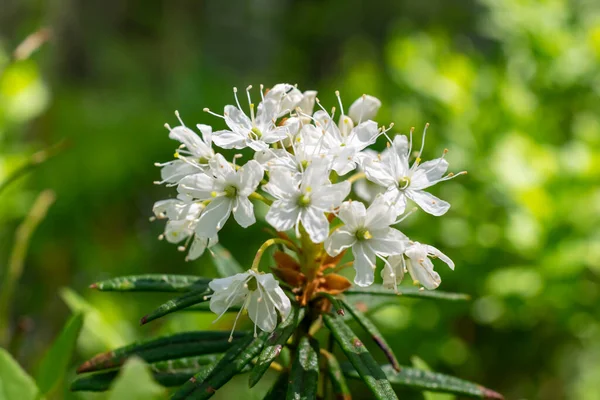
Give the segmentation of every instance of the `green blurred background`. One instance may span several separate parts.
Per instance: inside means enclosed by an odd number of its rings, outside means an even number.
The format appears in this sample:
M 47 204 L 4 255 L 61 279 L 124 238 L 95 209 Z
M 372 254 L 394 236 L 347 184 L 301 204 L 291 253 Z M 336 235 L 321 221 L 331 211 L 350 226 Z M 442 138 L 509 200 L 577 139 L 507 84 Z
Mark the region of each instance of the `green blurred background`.
M 221 121 L 202 112 L 203 107 L 219 110 L 233 101 L 231 87 L 286 82 L 298 84 L 301 89 L 317 89 L 323 104 L 334 105 L 334 90 L 339 89 L 347 105 L 365 92 L 383 100 L 379 123 L 394 122 L 398 133 L 431 122 L 425 156 L 434 159 L 446 148 L 452 171 L 469 170 L 468 175 L 437 186 L 433 192 L 452 203 L 452 209 L 442 219 L 419 213 L 407 220 L 404 231 L 413 239 L 435 245 L 456 261 L 455 273 L 439 265 L 443 290 L 465 292 L 474 296 L 469 305 L 407 300 L 373 315 L 404 364 L 417 354 L 434 369 L 484 384 L 512 399 L 600 399 L 600 144 L 600 4 L 597 0 L 347 1 L 147 1 L 0 0 L 0 182 L 21 166 L 35 152 L 64 140 L 66 149 L 0 193 L 0 278 L 6 268 L 16 229 L 42 190 L 53 189 L 57 198 L 33 238 L 11 313 L 11 322 L 23 327 L 22 343 L 13 351 L 26 369 L 32 369 L 75 307 L 89 311 L 76 356 L 79 361 L 100 351 L 138 339 L 176 330 L 213 327 L 211 315 L 181 315 L 139 328 L 138 318 L 166 299 L 158 296 L 94 293 L 86 288 L 92 282 L 119 275 L 162 272 L 216 276 L 208 256 L 187 264 L 174 245 L 157 240 L 163 224 L 149 222 L 153 201 L 173 196 L 175 190 L 151 184 L 160 176 L 153 162 L 170 160 L 176 143 L 169 140 L 163 123 L 176 124 L 175 108 L 189 125 L 204 123 L 219 125 Z M 220 235 L 222 243 L 245 264 L 266 237 L 260 223 L 246 230 L 229 223 Z M 45 26 L 53 37 L 27 60 L 11 61 L 11 53 L 29 34 Z M 245 380 L 229 384 L 220 398 L 246 391 Z M 67 393 L 56 398 L 95 399 L 103 396 Z M 258 400 L 269 382 L 246 396 Z M 225 320 L 217 326 L 226 330 L 232 320 Z

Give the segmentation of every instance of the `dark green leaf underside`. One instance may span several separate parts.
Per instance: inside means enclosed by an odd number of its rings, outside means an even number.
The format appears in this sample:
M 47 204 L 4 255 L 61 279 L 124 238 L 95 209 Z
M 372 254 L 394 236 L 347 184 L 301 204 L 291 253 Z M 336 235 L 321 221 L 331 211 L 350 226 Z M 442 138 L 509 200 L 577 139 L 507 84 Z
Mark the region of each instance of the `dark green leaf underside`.
M 206 297 L 213 292 L 205 286 L 201 289 L 186 293 L 176 298 L 169 300 L 147 315 L 142 318 L 140 322 L 142 325 L 166 315 L 186 308 L 206 301 L 210 298 Z
M 371 322 L 369 318 L 346 301 L 342 299 L 342 303 L 345 307 L 359 324 L 372 338 L 375 342 L 382 350 L 395 370 L 399 370 L 399 364 L 390 346 L 385 339 L 376 326 Z
M 316 398 L 319 378 L 319 345 L 317 341 L 304 335 L 300 340 L 296 353 L 296 356 L 290 372 L 290 382 L 287 392 L 287 400 L 310 400 Z
M 347 325 L 346 325 L 341 317 L 337 317 L 330 314 L 323 314 L 323 321 L 332 334 L 346 356 L 358 372 L 362 379 L 367 385 L 373 393 L 377 399 L 386 400 L 398 399 L 384 373 L 363 344 Z
M 293 308 L 290 314 L 269 336 L 262 351 L 259 356 L 255 365 L 251 372 L 249 379 L 249 386 L 253 388 L 267 370 L 271 364 L 277 357 L 283 348 L 283 347 L 298 325 L 304 316 L 305 310 L 303 309 Z
M 234 332 L 234 342 L 229 342 L 230 333 L 223 331 L 199 331 L 180 333 L 143 342 L 136 343 L 97 355 L 80 366 L 78 370 L 79 373 L 97 371 L 121 366 L 129 357 L 135 355 L 143 359 L 147 362 L 155 362 L 209 354 L 221 353 L 229 349 L 241 337 L 249 334 L 245 332 Z
M 210 374 L 198 374 L 189 379 L 172 397 L 173 400 L 182 399 L 207 399 L 213 396 L 215 392 L 231 379 L 235 375 L 242 371 L 249 362 L 260 353 L 269 334 L 263 332 L 256 337 L 248 336 L 240 340 L 237 344 L 227 351 L 221 360 L 214 368 Z

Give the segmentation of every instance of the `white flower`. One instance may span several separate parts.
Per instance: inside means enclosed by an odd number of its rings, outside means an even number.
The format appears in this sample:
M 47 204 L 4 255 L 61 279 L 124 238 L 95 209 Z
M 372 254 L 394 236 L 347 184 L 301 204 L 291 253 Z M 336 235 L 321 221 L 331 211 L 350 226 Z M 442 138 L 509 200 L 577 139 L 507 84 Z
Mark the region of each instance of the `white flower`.
M 367 203 L 373 202 L 377 196 L 383 194 L 386 189 L 366 179 L 359 179 L 353 183 L 353 189 L 356 195 Z M 364 173 L 364 165 L 378 158 L 378 153 L 371 149 L 365 149 L 357 155 L 357 162 L 359 166 L 359 171 Z
M 169 138 L 179 141 L 182 144 L 174 155 L 179 159 L 156 165 L 161 167 L 161 183 L 165 183 L 176 184 L 183 178 L 188 175 L 194 174 L 206 168 L 209 160 L 214 156 L 214 152 L 211 147 L 212 143 L 212 128 L 207 125 L 198 124 L 197 127 L 202 134 L 202 139 L 193 131 L 184 125 L 177 111 L 175 113 L 181 124 L 182 125 L 172 128 L 167 124 L 164 125 L 169 131 Z
M 363 95 L 358 99 L 350 106 L 348 114 L 353 121 L 358 124 L 362 121 L 374 119 L 378 111 L 381 106 L 381 101 L 373 96 L 367 95 Z
M 389 261 L 393 271 L 395 271 L 395 276 L 383 276 L 385 285 L 389 287 L 395 287 L 401 281 L 405 271 L 409 272 L 415 284 L 419 284 L 429 290 L 437 288 L 441 284 L 441 279 L 439 275 L 434 269 L 433 264 L 429 257 L 434 258 L 438 258 L 445 263 L 453 270 L 455 266 L 452 260 L 435 247 L 417 242 L 411 242 L 402 255 L 390 257 Z
M 230 307 L 240 305 L 241 309 L 236 318 L 232 332 L 242 311 L 247 309 L 248 315 L 255 325 L 255 337 L 257 327 L 266 332 L 273 331 L 277 323 L 277 313 L 284 321 L 291 311 L 291 302 L 280 287 L 278 283 L 270 273 L 264 274 L 249 270 L 249 271 L 225 278 L 212 280 L 208 285 L 214 292 L 210 299 L 210 310 L 218 315 L 217 321 Z
M 250 112 L 250 118 L 242 111 L 237 96 L 237 88 L 234 91 L 237 107 L 230 105 L 225 106 L 223 117 L 229 129 L 213 132 L 213 140 L 216 145 L 225 149 L 241 149 L 249 147 L 256 151 L 264 150 L 271 144 L 281 141 L 289 136 L 289 128 L 285 126 L 277 126 L 276 121 L 282 114 L 289 112 L 288 108 L 293 107 L 301 100 L 302 94 L 292 86 L 291 92 L 286 92 L 289 85 L 281 84 L 275 86 L 264 98 L 259 104 L 255 116 L 254 106 L 249 95 L 250 85 L 247 89 Z M 206 108 L 205 111 L 211 112 Z
M 282 117 L 283 115 L 291 113 L 303 100 L 303 93 L 294 86 L 290 84 L 285 84 L 277 84 L 268 91 L 264 97 L 265 101 L 270 100 L 274 101 L 278 105 L 276 117 Z M 307 99 L 309 105 L 311 99 Z M 261 93 L 262 91 L 262 84 L 261 86 Z M 314 106 L 314 99 L 313 104 Z
M 402 253 L 408 240 L 404 234 L 389 225 L 395 224 L 395 216 L 383 198 L 379 197 L 367 210 L 363 203 L 356 201 L 344 202 L 340 208 L 338 217 L 346 224 L 335 230 L 325 242 L 325 249 L 330 256 L 335 256 L 339 254 L 345 249 L 351 247 L 355 259 L 354 266 L 356 273 L 354 282 L 360 286 L 370 286 L 374 281 L 374 272 L 376 265 L 376 258 L 379 257 L 388 263 L 383 257 Z
M 357 154 L 364 149 L 375 142 L 380 133 L 376 123 L 373 121 L 365 121 L 355 127 L 349 128 L 353 123 L 348 117 L 342 116 L 340 126 L 333 123 L 332 118 L 327 112 L 321 110 L 314 113 L 314 117 L 318 127 L 322 129 L 323 133 L 321 147 L 324 147 L 329 155 L 333 157 L 332 169 L 340 175 L 344 175 L 353 170 L 357 167 Z
M 180 194 L 177 199 L 169 199 L 156 202 L 153 208 L 156 218 L 163 219 L 168 217 L 163 237 L 171 243 L 179 243 L 188 238 L 185 246 L 180 246 L 179 250 L 184 251 L 191 240 L 191 242 L 186 260 L 192 260 L 196 259 L 202 255 L 207 247 L 211 247 L 218 242 L 218 238 L 216 234 L 211 237 L 205 237 L 194 233 L 201 214 L 205 208 L 204 204 L 193 200 L 190 196 Z
M 365 172 L 367 179 L 387 189 L 384 196 L 395 208 L 397 216 L 405 211 L 407 197 L 412 200 L 428 213 L 437 216 L 445 214 L 450 209 L 450 204 L 425 191 L 425 189 L 439 182 L 447 180 L 460 174 L 443 176 L 448 167 L 448 163 L 443 157 L 420 164 L 420 152 L 412 167 L 409 167 L 409 156 L 411 150 L 406 136 L 399 135 L 394 138 L 392 146 L 384 151 L 381 158 L 365 162 Z
M 178 188 L 179 192 L 189 195 L 199 200 L 212 200 L 201 215 L 195 230 L 198 235 L 205 237 L 213 237 L 223 226 L 229 217 L 232 211 L 235 219 L 242 227 L 246 228 L 256 222 L 253 205 L 248 198 L 256 189 L 263 176 L 263 170 L 259 163 L 253 160 L 249 161 L 237 171 L 227 162 L 220 153 L 209 161 L 210 169 L 207 173 L 200 173 L 183 178 Z
M 314 243 L 322 243 L 328 235 L 329 223 L 325 214 L 332 211 L 339 206 L 350 191 L 350 183 L 345 181 L 337 184 L 331 184 L 328 178 L 329 170 L 326 163 L 313 162 L 306 170 L 300 180 L 287 170 L 281 168 L 271 170 L 269 183 L 262 188 L 276 198 L 265 218 L 277 231 L 286 231 L 295 226 L 298 235 L 300 222 L 310 237 Z
M 317 95 L 317 91 L 305 91 L 303 94 L 302 100 L 298 103 L 297 108 L 300 112 L 300 119 L 305 123 L 310 123 L 310 116 L 312 116 Z

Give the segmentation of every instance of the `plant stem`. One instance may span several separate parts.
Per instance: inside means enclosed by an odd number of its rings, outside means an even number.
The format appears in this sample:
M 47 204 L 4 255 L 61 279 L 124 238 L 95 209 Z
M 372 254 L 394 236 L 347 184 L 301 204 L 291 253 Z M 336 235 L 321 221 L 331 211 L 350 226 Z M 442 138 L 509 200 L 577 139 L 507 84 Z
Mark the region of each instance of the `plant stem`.
M 347 179 L 347 181 L 351 183 L 351 184 L 357 181 L 357 180 L 366 178 L 366 176 L 364 172 L 358 172 Z
M 18 168 L 9 175 L 4 181 L 0 183 L 0 194 L 4 190 L 13 182 L 50 158 L 54 156 L 64 149 L 66 142 L 63 140 L 45 149 L 40 151 L 39 151 L 30 156 L 29 160 L 25 164 Z
M 9 312 L 11 302 L 19 279 L 22 273 L 25 259 L 31 237 L 33 233 L 39 224 L 45 217 L 49 208 L 55 200 L 55 195 L 53 191 L 49 190 L 44 190 L 37 198 L 25 219 L 17 229 L 15 237 L 15 241 L 10 258 L 8 266 L 0 292 L 0 344 L 7 344 L 9 340 Z
M 271 246 L 277 244 L 282 244 L 289 248 L 297 253 L 299 251 L 295 244 L 291 241 L 280 238 L 271 238 L 264 242 L 261 246 L 257 252 L 253 261 L 251 269 L 258 272 L 259 263 L 265 251 Z
M 271 206 L 273 202 L 273 201 L 256 192 L 252 192 L 254 193 L 250 194 L 249 198 L 252 199 L 258 200 L 264 203 L 269 206 Z

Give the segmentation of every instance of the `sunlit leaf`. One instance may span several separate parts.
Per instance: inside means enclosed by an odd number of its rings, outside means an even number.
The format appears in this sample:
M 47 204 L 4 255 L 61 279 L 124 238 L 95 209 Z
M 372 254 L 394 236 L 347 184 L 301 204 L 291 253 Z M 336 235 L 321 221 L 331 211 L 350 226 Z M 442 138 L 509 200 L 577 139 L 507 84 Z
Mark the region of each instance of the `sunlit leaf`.
M 67 372 L 78 337 L 83 325 L 83 314 L 79 313 L 72 316 L 67 322 L 59 335 L 41 361 L 36 376 L 36 380 L 41 392 L 45 394 L 50 392 L 63 378 Z
M 114 383 L 110 394 L 107 400 L 149 400 L 168 399 L 167 391 L 155 381 L 147 365 L 141 359 L 133 358 L 126 363 Z
M 36 400 L 40 399 L 40 392 L 34 381 L 11 356 L 6 350 L 0 347 L 0 400 Z

